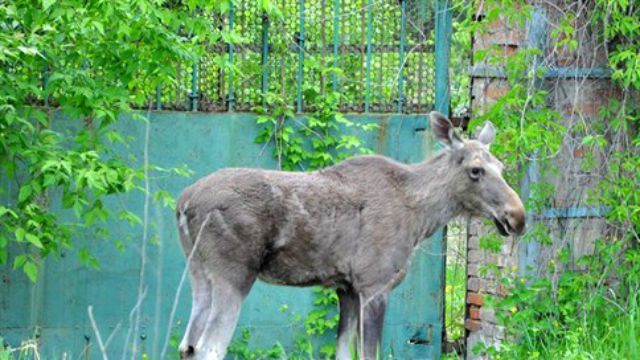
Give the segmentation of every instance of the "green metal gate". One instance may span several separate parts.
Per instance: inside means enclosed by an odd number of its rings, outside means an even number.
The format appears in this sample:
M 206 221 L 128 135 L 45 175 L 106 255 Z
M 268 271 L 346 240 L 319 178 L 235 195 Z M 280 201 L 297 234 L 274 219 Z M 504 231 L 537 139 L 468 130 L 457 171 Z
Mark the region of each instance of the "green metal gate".
M 174 195 L 196 178 L 223 167 L 238 166 L 270 168 L 277 166 L 269 152 L 253 142 L 259 131 L 254 113 L 239 113 L 269 106 L 267 94 L 277 94 L 301 114 L 313 105 L 306 101 L 306 93 L 336 91 L 342 95 L 341 109 L 357 122 L 375 122 L 380 125 L 376 133 L 362 134 L 370 148 L 404 162 L 419 162 L 436 147 L 428 135 L 428 120 L 424 114 L 434 108 L 448 114 L 448 54 L 451 21 L 447 1 L 379 0 L 273 0 L 285 10 L 281 19 L 270 18 L 257 10 L 256 0 L 237 1 L 227 17 L 218 19 L 221 25 L 239 32 L 250 41 L 232 46 L 222 43 L 193 66 L 181 64 L 179 83 L 150 90 L 151 106 L 157 110 L 185 110 L 149 112 L 149 126 L 126 117 L 117 123 L 121 132 L 138 140 L 127 151 L 140 157 L 147 152 L 150 163 L 169 168 L 185 163 L 195 172 L 190 179 L 172 176 L 151 179 L 150 189 L 169 189 Z M 166 342 L 181 335 L 189 315 L 190 295 L 188 284 L 175 296 L 186 263 L 178 242 L 173 212 L 150 203 L 146 208 L 144 195 L 131 193 L 108 204 L 116 209 L 123 206 L 149 219 L 147 230 L 124 225 L 117 219 L 110 220 L 111 238 L 125 244 L 121 253 L 110 243 L 92 241 L 90 233 L 78 234 L 77 243 L 95 253 L 102 264 L 99 271 L 84 269 L 70 253 L 56 261 L 47 261 L 40 280 L 35 286 L 8 266 L 0 270 L 4 285 L 0 291 L 0 335 L 13 344 L 36 334 L 45 359 L 100 358 L 100 352 L 87 310 L 90 305 L 103 341 L 113 334 L 108 346 L 109 357 L 131 358 L 133 343 L 137 354 L 147 353 L 149 359 L 159 359 Z M 385 323 L 383 351 L 397 359 L 439 358 L 441 349 L 443 322 L 444 253 L 441 232 L 426 241 L 415 254 L 407 279 L 392 294 Z M 251 346 L 272 346 L 277 340 L 286 346 L 293 342 L 290 314 L 304 314 L 311 308 L 312 293 L 307 289 L 274 286 L 258 283 L 244 304 L 238 329 L 251 329 Z M 329 63 L 331 72 L 318 71 Z M 288 315 L 278 311 L 286 303 Z M 142 238 L 147 238 L 146 246 L 139 246 Z M 139 289 L 144 296 L 139 302 Z
M 269 15 L 262 10 L 258 1 L 242 0 L 233 5 L 228 16 L 214 19 L 220 28 L 246 40 L 232 44 L 222 41 L 194 64 L 178 64 L 178 83 L 156 88 L 149 96 L 156 110 L 227 111 L 252 111 L 259 107 L 269 105 L 267 99 L 270 94 L 278 96 L 301 113 L 313 108 L 304 94 L 310 91 L 324 94 L 330 90 L 341 94 L 340 110 L 344 112 L 407 113 L 426 113 L 447 91 L 448 55 L 451 31 L 449 2 L 445 0 L 272 0 L 282 11 L 281 15 Z M 439 108 L 445 108 L 445 103 L 441 102 Z

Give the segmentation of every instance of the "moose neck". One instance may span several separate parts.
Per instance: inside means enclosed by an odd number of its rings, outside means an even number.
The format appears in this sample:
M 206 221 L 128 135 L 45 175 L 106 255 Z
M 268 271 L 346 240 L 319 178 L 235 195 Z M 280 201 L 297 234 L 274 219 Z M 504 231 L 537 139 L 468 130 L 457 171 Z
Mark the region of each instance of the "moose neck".
M 439 228 L 447 224 L 451 219 L 459 214 L 460 210 L 455 198 L 454 183 L 450 170 L 451 162 L 451 152 L 444 150 L 429 158 L 421 163 L 413 165 L 413 175 L 408 183 L 408 193 L 414 197 L 415 204 L 422 218 L 424 236 L 429 236 Z

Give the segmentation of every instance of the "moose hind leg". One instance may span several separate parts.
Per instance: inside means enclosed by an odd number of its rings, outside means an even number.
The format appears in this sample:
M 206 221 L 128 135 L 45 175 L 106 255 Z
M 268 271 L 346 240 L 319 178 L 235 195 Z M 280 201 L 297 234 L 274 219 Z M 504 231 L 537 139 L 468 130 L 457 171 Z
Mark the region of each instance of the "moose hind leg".
M 195 348 L 195 358 L 199 360 L 222 360 L 226 354 L 228 346 L 230 342 L 235 329 L 240 312 L 241 305 L 256 277 L 252 276 L 240 284 L 228 281 L 227 279 L 216 278 L 212 280 L 211 307 L 205 328 Z
M 351 290 L 338 290 L 340 318 L 339 322 L 336 357 L 337 360 L 350 360 L 351 358 L 352 349 L 355 349 L 355 337 L 358 323 L 359 309 L 359 298 L 357 294 Z
M 366 360 L 375 360 L 382 356 L 381 349 L 381 343 L 383 324 L 387 301 L 387 294 L 382 294 L 368 300 L 361 299 L 362 304 L 360 309 L 362 318 L 359 324 L 360 328 L 359 330 L 361 338 L 361 350 L 364 356 L 362 358 Z
M 211 308 L 212 300 L 211 296 L 212 292 L 212 286 L 210 281 L 204 272 L 199 263 L 193 262 L 189 268 L 191 280 L 192 296 L 192 305 L 190 318 L 183 338 L 179 348 L 181 358 L 186 359 L 193 356 L 198 339 L 200 338 L 205 327 L 207 319 Z

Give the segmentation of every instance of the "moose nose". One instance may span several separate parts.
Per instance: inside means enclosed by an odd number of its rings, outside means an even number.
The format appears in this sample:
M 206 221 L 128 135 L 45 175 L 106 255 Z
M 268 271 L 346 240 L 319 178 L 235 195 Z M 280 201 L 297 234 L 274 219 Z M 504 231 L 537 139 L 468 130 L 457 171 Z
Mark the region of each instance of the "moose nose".
M 505 218 L 504 217 L 505 222 L 513 231 L 515 235 L 520 235 L 524 232 L 525 228 L 525 213 L 524 208 L 520 207 L 518 208 L 506 211 Z

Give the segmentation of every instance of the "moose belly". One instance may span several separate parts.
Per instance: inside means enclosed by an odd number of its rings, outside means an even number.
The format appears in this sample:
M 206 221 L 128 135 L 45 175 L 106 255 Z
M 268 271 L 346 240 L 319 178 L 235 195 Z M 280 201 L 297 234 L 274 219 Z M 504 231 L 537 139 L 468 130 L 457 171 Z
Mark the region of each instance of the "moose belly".
M 338 269 L 333 265 L 331 260 L 313 251 L 299 251 L 300 249 L 286 248 L 276 250 L 266 256 L 260 269 L 259 278 L 263 281 L 274 284 L 296 286 L 306 286 L 321 285 L 335 287 L 345 282 L 344 277 Z

